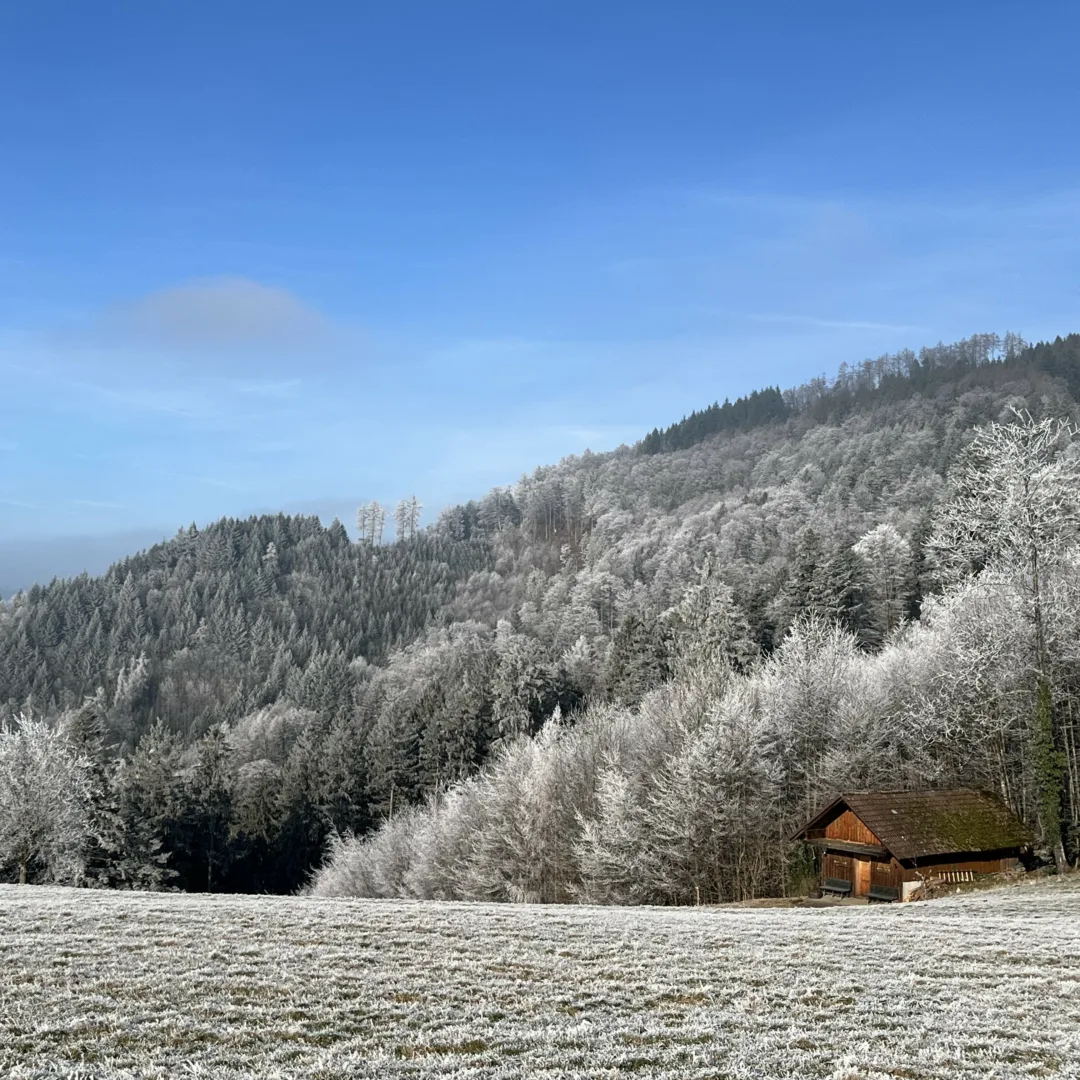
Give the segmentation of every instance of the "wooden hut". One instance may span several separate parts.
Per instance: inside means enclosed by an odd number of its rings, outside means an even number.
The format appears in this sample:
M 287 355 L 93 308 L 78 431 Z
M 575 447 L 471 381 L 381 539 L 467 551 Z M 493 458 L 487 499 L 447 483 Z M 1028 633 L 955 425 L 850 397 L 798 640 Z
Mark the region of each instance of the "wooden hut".
M 822 892 L 864 897 L 874 900 L 907 899 L 925 883 L 973 880 L 977 875 L 1014 869 L 1033 840 L 1028 830 L 1003 802 L 990 794 L 970 789 L 852 792 L 839 795 L 819 812 L 793 837 L 818 849 Z

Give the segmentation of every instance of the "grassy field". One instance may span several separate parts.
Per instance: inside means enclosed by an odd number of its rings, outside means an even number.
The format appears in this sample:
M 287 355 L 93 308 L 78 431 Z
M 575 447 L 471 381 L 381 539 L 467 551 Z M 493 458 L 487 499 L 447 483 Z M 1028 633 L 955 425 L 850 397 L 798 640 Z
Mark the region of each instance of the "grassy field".
M 470 1077 L 777 1077 L 868 1078 L 1080 1076 L 1080 882 L 1066 879 L 912 905 L 809 910 L 607 909 L 111 893 L 0 885 L 0 1075 L 7 1077 Z

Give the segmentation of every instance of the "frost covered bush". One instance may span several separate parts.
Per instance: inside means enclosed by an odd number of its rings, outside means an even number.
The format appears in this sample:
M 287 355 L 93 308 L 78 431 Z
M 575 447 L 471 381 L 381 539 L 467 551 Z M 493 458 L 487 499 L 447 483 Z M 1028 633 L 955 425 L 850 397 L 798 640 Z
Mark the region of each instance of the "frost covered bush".
M 420 808 L 409 808 L 385 824 L 370 837 L 360 841 L 351 836 L 330 838 L 330 859 L 316 877 L 312 890 L 320 896 L 365 896 L 385 898 L 395 898 L 409 895 L 403 882 L 414 860 L 414 838 L 422 822 L 423 812 Z
M 82 872 L 82 854 L 88 827 L 89 784 L 86 763 L 77 758 L 63 731 L 22 715 L 14 721 L 0 725 L 0 868 L 13 865 L 22 884 L 34 869 L 50 881 L 75 881 Z

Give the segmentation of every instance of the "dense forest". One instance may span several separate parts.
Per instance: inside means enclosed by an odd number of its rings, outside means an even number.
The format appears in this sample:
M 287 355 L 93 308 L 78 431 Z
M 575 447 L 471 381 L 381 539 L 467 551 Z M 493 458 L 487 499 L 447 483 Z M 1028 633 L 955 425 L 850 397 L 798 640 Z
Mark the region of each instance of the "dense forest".
M 1073 657 L 1080 565 L 1074 546 L 1075 448 L 1070 422 L 1080 414 L 1080 335 L 1030 347 L 1015 335 L 990 335 L 880 358 L 784 392 L 772 388 L 709 408 L 614 452 L 568 458 L 417 527 L 417 501 L 398 507 L 396 541 L 383 543 L 381 507 L 361 507 L 356 541 L 337 523 L 277 516 L 191 528 L 103 574 L 38 586 L 0 606 L 0 699 L 13 719 L 0 738 L 0 777 L 38 770 L 46 799 L 32 828 L 0 797 L 0 865 L 10 878 L 209 889 L 294 891 L 333 847 L 315 889 L 386 895 L 675 902 L 748 896 L 797 887 L 799 859 L 776 862 L 769 840 L 837 786 L 965 782 L 997 789 L 1038 831 L 1048 858 L 1075 859 L 1080 827 L 1080 657 Z M 1026 475 L 1040 477 L 1039 573 L 1030 575 L 1031 553 L 1000 519 Z M 992 513 L 976 496 L 996 489 L 1000 504 Z

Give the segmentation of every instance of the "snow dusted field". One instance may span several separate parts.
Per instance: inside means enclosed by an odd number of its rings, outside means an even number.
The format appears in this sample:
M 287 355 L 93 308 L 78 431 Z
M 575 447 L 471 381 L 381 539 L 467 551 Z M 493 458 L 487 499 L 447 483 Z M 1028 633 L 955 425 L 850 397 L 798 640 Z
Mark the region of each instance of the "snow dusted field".
M 7 1077 L 551 1077 L 829 1077 L 833 1078 L 1080 1077 L 1080 882 L 1067 879 L 913 905 L 813 910 L 604 909 L 111 893 L 0 885 L 0 1075 Z

